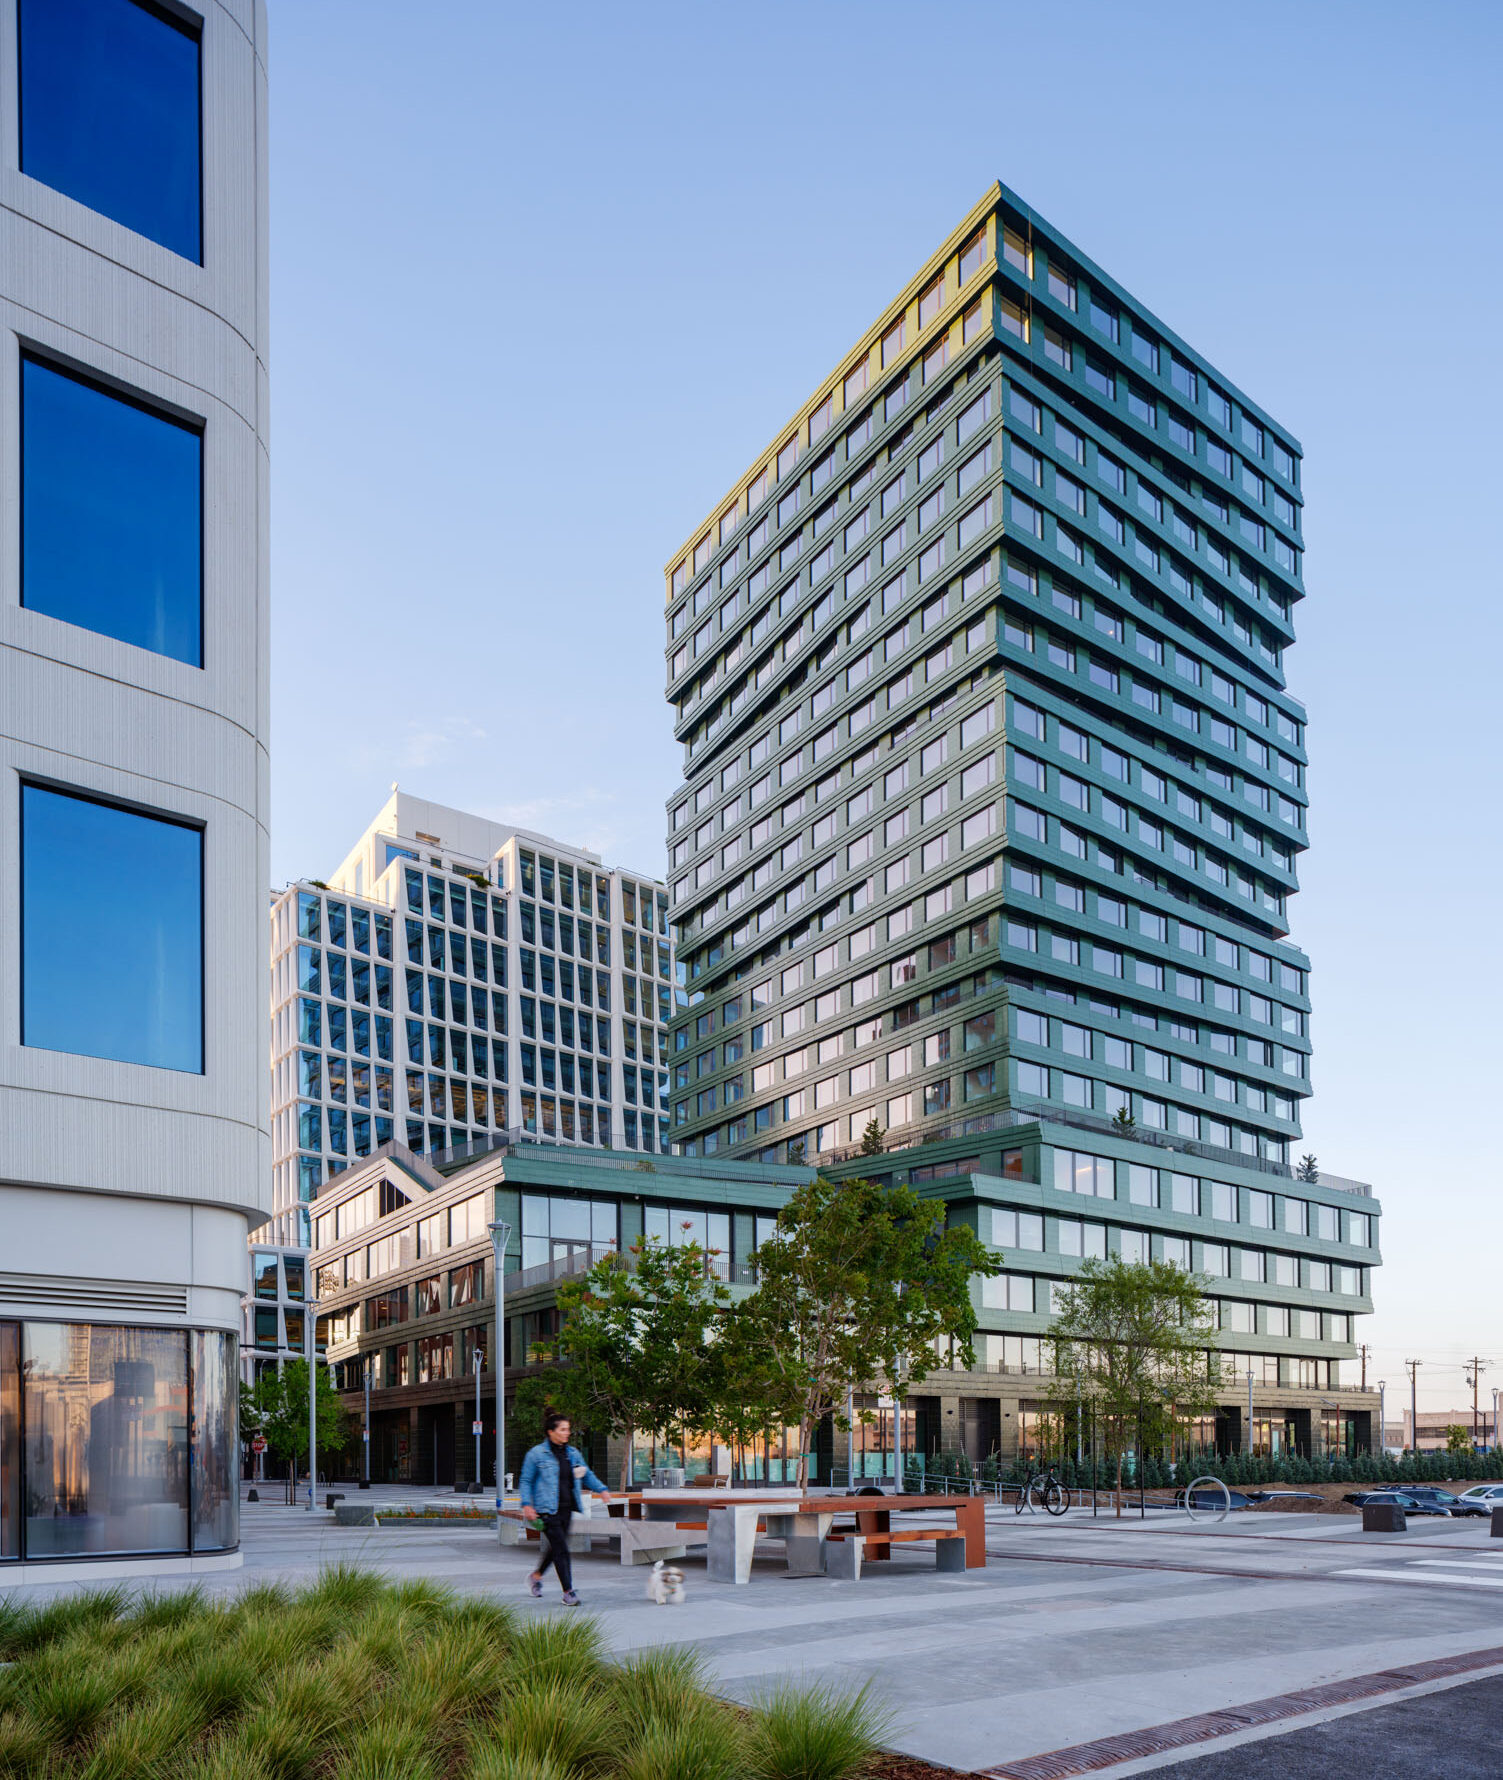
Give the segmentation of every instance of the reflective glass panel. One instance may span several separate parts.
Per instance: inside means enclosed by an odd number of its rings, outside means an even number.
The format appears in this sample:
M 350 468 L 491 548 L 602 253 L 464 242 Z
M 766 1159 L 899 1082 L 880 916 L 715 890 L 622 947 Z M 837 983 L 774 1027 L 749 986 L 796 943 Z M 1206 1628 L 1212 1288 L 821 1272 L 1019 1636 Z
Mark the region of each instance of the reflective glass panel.
M 29 357 L 22 363 L 22 548 L 21 603 L 27 608 L 197 667 L 202 665 L 201 432 Z
M 20 1395 L 20 1324 L 0 1322 L 0 1561 L 17 1559 L 20 1555 L 21 1478 Z
M 185 1332 L 69 1324 L 29 1323 L 24 1326 L 25 1368 L 26 1551 L 29 1559 L 86 1554 L 186 1551 L 188 1544 L 188 1415 L 187 1336 Z
M 232 1334 L 197 1330 L 192 1334 L 193 1358 L 192 1481 L 192 1534 L 194 1551 L 229 1550 L 238 1544 L 239 1381 L 238 1376 L 238 1339 Z
M 132 0 L 19 0 L 19 56 L 21 95 L 20 159 L 23 172 L 190 260 L 201 261 L 199 40 L 196 32 L 152 6 Z
M 30 1046 L 198 1073 L 203 1070 L 202 831 L 192 827 L 30 784 L 22 787 L 22 1043 Z

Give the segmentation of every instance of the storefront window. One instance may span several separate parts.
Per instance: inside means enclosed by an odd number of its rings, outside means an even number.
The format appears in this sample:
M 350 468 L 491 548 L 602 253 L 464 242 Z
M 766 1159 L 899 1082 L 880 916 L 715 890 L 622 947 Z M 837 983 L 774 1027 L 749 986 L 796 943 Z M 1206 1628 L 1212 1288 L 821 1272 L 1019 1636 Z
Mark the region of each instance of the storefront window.
M 193 1549 L 197 1552 L 232 1550 L 238 1543 L 239 1383 L 236 1337 L 218 1332 L 197 1331 L 192 1335 L 193 1373 L 192 1462 Z
M 20 1554 L 21 1460 L 20 1437 L 20 1326 L 14 1323 L 0 1323 L 0 1561 L 19 1559 Z
M 188 1547 L 188 1412 L 187 1341 L 184 1332 L 69 1324 L 25 1324 L 26 1556 L 33 1558 L 137 1552 L 185 1551 Z

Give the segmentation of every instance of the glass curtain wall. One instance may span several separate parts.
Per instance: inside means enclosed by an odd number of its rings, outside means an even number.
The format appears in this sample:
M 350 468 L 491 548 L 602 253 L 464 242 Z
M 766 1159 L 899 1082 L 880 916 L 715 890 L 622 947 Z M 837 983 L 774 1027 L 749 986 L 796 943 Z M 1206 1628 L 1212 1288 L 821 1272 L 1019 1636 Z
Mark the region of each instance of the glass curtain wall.
M 20 1326 L 14 1323 L 0 1323 L 0 1561 L 19 1559 L 20 1553 L 21 1469 L 20 1400 Z
M 0 1559 L 32 1560 L 231 1550 L 238 1544 L 238 1337 L 228 1333 L 68 1323 L 0 1324 Z

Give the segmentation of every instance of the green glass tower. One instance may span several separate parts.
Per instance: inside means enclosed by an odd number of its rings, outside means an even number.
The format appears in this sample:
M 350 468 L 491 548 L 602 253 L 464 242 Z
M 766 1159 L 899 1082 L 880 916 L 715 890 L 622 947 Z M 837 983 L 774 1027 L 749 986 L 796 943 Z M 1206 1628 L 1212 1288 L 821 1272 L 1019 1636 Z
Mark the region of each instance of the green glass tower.
M 1300 449 L 1290 434 L 1005 188 L 993 187 L 668 566 L 668 689 L 685 752 L 685 784 L 670 806 L 670 873 L 683 985 L 672 1095 L 673 1135 L 686 1154 L 753 1153 L 767 1160 L 838 1160 L 874 1123 L 893 1141 L 976 1134 L 998 1113 L 1035 1112 L 1240 1164 L 1287 1164 L 1309 1078 L 1307 957 L 1289 941 L 1288 905 L 1305 836 L 1305 712 L 1286 688 L 1284 661 L 1301 592 Z
M 1313 1454 L 1373 1443 L 1376 1395 L 1349 1374 L 1378 1256 L 1378 1207 L 1367 1185 L 1293 1164 L 1310 1074 L 1308 959 L 1289 938 L 1289 903 L 1305 838 L 1305 713 L 1284 679 L 1301 581 L 1300 451 L 1288 431 L 1000 184 L 978 204 L 669 560 L 667 668 L 685 775 L 669 806 L 669 896 L 678 937 L 670 1096 L 673 1145 L 684 1156 L 798 1164 L 919 1186 L 1001 1252 L 1005 1272 L 978 1285 L 977 1370 L 946 1375 L 899 1446 L 1032 1453 L 1048 1420 L 1039 1381 L 1058 1292 L 1092 1256 L 1168 1260 L 1205 1278 L 1217 1328 L 1218 1406 L 1191 1444 Z

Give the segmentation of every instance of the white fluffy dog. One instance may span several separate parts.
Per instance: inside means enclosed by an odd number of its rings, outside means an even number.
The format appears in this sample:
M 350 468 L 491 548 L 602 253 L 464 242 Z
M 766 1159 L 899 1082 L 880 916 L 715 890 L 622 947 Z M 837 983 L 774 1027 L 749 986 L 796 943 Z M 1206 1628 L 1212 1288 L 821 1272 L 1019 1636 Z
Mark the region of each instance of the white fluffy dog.
M 665 1564 L 662 1559 L 654 1562 L 647 1586 L 647 1598 L 657 1605 L 682 1604 L 685 1600 L 682 1571 L 674 1566 Z

